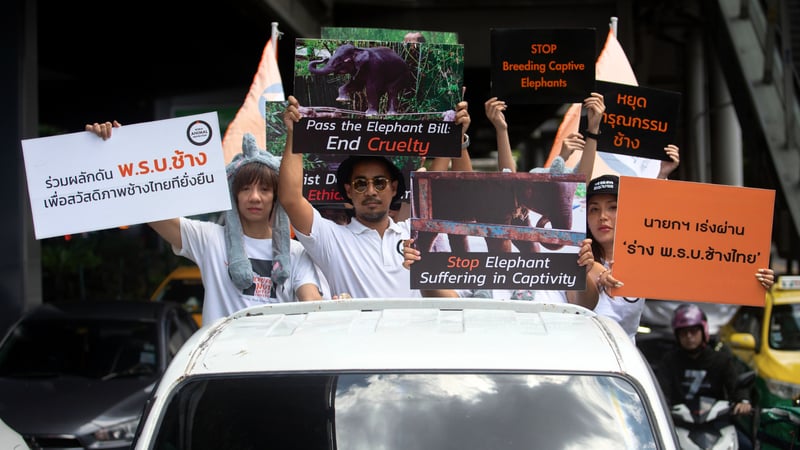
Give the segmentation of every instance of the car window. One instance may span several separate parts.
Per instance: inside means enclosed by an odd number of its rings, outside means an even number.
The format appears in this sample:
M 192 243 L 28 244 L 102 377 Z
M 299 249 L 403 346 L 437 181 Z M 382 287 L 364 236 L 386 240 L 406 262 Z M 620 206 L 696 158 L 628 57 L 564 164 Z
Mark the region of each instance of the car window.
M 68 375 L 95 378 L 107 378 L 122 375 L 152 374 L 156 372 L 158 358 L 157 329 L 154 322 L 101 320 L 36 320 L 23 321 L 13 332 L 0 350 L 0 376 L 27 377 L 59 376 Z
M 182 304 L 185 309 L 191 313 L 202 313 L 204 294 L 204 287 L 200 279 L 172 279 L 159 294 L 156 299 L 158 301 L 170 301 Z
M 628 379 L 610 375 L 452 374 L 369 373 L 332 375 L 220 377 L 185 382 L 173 395 L 162 420 L 154 449 L 312 448 L 317 449 L 458 449 L 601 448 L 656 449 L 657 445 L 648 416 L 649 409 Z
M 777 305 L 773 307 L 772 314 L 769 326 L 769 343 L 770 347 L 778 350 L 800 350 L 800 303 L 795 304 Z
M 182 310 L 175 310 L 176 314 L 173 314 L 168 322 L 167 334 L 168 362 L 174 357 L 182 346 L 192 335 L 197 328 L 195 322 L 189 314 Z
M 732 324 L 735 331 L 741 333 L 751 333 L 755 339 L 757 347 L 761 337 L 761 332 L 763 316 L 763 308 L 751 307 L 741 307 L 734 318 Z

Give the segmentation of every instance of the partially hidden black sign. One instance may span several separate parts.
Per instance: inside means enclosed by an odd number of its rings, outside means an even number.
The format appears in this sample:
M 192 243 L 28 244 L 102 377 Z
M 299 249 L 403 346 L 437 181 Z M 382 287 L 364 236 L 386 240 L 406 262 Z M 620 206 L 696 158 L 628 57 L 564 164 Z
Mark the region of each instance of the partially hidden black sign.
M 430 156 L 447 157 L 461 157 L 461 125 L 453 122 L 409 120 L 382 120 L 331 118 L 301 118 L 294 128 L 293 150 L 298 153 L 344 154 L 426 157 Z
M 510 104 L 536 104 L 579 103 L 594 90 L 595 72 L 595 54 L 596 36 L 595 29 L 492 29 L 490 37 L 491 41 L 491 95 L 496 96 Z
M 670 159 L 664 150 L 667 145 L 675 143 L 675 130 L 681 103 L 681 94 L 677 92 L 615 83 L 597 80 L 597 91 L 603 95 L 606 107 L 601 124 L 601 131 L 597 147 L 598 151 L 669 161 Z

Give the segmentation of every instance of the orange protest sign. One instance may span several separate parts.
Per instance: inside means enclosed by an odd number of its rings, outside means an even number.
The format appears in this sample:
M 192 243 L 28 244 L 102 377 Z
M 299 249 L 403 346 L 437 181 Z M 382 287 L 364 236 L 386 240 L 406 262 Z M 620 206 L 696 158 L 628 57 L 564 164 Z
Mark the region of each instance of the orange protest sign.
M 620 179 L 614 253 L 614 276 L 624 282 L 624 286 L 610 291 L 614 296 L 632 296 L 656 299 L 764 306 L 765 290 L 755 279 L 756 270 L 769 267 L 770 248 L 775 192 L 770 190 L 624 176 Z

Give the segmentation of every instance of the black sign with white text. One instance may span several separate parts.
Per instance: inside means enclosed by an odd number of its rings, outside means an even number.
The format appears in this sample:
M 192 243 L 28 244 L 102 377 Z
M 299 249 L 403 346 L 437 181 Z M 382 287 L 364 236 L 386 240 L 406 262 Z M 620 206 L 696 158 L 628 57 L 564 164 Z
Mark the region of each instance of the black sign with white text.
M 293 136 L 293 150 L 297 153 L 351 154 L 394 156 L 440 157 L 461 157 L 461 125 L 443 121 L 350 119 L 346 118 L 329 118 L 303 118 L 295 125 Z

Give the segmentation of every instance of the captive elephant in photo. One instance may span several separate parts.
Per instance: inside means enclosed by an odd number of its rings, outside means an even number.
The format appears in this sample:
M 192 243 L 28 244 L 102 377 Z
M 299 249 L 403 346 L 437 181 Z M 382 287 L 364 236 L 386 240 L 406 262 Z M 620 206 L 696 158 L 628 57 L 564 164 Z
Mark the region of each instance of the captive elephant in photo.
M 453 179 L 431 179 L 430 185 L 431 214 L 434 219 L 461 222 L 469 222 L 499 225 L 512 225 L 563 230 L 572 230 L 572 208 L 576 187 L 576 183 L 555 181 L 535 182 L 519 180 L 501 183 L 495 182 L 491 183 Z M 559 250 L 563 244 L 515 240 L 513 243 L 521 253 L 534 253 L 540 251 L 540 245 L 552 250 Z M 489 252 L 511 252 L 513 240 L 500 238 L 484 238 Z M 471 252 L 466 235 L 448 234 L 451 252 Z M 420 231 L 416 239 L 417 248 L 423 251 L 435 251 L 433 246 L 437 233 Z M 533 211 L 541 216 L 535 224 L 529 223 L 528 211 Z
M 381 47 L 361 48 L 347 43 L 337 48 L 331 58 L 311 61 L 308 66 L 310 73 L 319 75 L 338 74 L 347 74 L 351 75 L 350 81 L 339 87 L 337 101 L 344 102 L 350 101 L 352 94 L 365 90 L 368 104 L 366 115 L 371 116 L 378 114 L 380 98 L 385 94 L 387 95 L 387 114 L 397 114 L 399 94 L 410 85 L 412 77 L 406 61 L 392 49 L 388 47 Z

